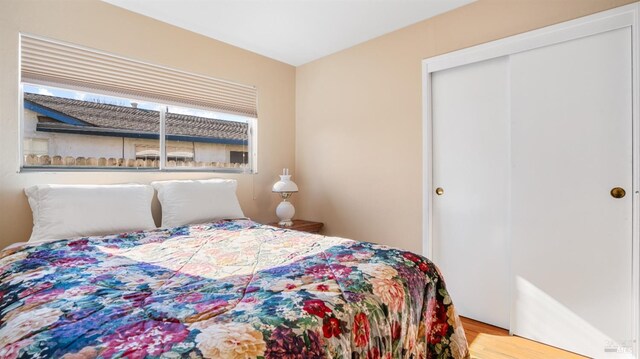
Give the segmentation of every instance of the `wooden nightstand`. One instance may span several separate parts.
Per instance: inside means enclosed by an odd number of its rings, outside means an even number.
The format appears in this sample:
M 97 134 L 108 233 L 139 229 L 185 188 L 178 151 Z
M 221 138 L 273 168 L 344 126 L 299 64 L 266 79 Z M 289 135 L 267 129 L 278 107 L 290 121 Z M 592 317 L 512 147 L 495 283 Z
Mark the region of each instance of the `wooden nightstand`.
M 286 227 L 278 225 L 278 222 L 269 223 L 268 225 L 280 228 L 290 229 L 294 230 L 307 232 L 312 233 L 318 233 L 324 225 L 322 222 L 316 222 L 310 221 L 293 219 L 293 225 Z

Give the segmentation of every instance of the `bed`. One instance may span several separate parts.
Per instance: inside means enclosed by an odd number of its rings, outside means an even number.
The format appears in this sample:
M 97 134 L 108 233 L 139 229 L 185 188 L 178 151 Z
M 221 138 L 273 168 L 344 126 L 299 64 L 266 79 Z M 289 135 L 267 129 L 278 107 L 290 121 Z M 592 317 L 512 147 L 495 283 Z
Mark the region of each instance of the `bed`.
M 228 220 L 204 224 L 56 241 L 8 248 L 0 253 L 0 358 L 11 358 L 394 358 L 468 358 L 465 335 L 440 273 L 427 259 L 412 253 L 380 245 L 275 228 L 246 220 Z

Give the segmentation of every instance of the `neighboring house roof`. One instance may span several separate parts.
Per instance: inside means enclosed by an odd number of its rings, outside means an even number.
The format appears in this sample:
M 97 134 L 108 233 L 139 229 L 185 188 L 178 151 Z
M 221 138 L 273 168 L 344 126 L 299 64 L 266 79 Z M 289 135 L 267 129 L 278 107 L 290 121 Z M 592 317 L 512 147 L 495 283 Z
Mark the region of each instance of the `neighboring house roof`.
M 108 136 L 148 138 L 157 138 L 159 131 L 159 112 L 155 111 L 125 106 L 121 106 L 36 94 L 24 93 L 24 107 L 56 121 L 39 121 L 37 131 L 72 133 Z M 167 139 L 172 140 L 235 144 L 242 144 L 247 142 L 247 123 L 228 121 L 171 113 L 167 113 L 165 120 Z

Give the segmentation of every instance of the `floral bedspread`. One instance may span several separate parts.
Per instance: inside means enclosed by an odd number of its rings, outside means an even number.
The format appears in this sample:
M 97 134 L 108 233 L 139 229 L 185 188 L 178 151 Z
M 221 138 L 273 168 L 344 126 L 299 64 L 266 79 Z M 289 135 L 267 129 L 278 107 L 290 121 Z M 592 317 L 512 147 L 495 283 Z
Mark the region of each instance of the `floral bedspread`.
M 465 335 L 439 272 L 431 262 L 415 254 L 379 245 L 274 228 L 245 220 L 237 220 L 117 235 L 64 240 L 3 250 L 0 255 L 0 358 L 369 358 L 468 358 Z

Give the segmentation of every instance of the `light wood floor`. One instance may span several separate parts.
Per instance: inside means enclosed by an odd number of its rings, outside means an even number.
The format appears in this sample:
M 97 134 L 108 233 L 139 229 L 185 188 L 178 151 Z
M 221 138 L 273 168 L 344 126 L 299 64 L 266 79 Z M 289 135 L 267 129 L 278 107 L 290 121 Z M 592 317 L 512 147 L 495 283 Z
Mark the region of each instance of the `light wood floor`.
M 510 336 L 506 330 L 467 318 L 461 317 L 462 322 L 470 349 L 472 359 L 543 359 L 547 358 L 552 359 L 584 359 L 585 357 L 536 342 L 516 336 Z

